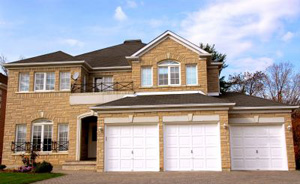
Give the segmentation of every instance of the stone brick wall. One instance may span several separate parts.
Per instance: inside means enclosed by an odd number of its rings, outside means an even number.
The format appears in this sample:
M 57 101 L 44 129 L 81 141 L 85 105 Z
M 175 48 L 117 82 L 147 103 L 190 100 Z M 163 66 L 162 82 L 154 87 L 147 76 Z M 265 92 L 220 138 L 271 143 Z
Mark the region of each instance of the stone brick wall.
M 200 90 L 207 94 L 207 65 L 206 58 L 199 58 L 199 54 L 196 53 L 187 48 L 173 40 L 168 38 L 157 45 L 149 51 L 140 57 L 140 61 L 132 61 L 132 79 L 134 82 L 135 87 L 135 91 L 167 91 L 190 90 Z M 158 68 L 157 63 L 164 60 L 174 60 L 179 62 L 180 64 L 181 82 L 181 86 L 165 87 L 158 86 Z M 186 64 L 197 64 L 198 70 L 198 86 L 187 86 L 186 83 L 186 67 L 185 69 Z M 153 87 L 145 88 L 141 87 L 141 66 L 153 66 Z
M 285 128 L 286 144 L 287 150 L 288 166 L 289 170 L 295 170 L 295 160 L 294 147 L 293 136 L 293 132 L 288 130 L 287 127 L 292 124 L 291 115 L 291 113 L 245 113 L 243 114 L 229 114 L 229 118 L 253 118 L 254 116 L 265 117 L 284 117 L 285 121 Z
M 127 117 L 130 115 L 134 115 L 134 117 L 141 117 L 145 116 L 148 117 L 155 116 L 159 116 L 159 139 L 160 161 L 160 170 L 163 171 L 164 169 L 164 151 L 163 130 L 163 126 L 162 117 L 165 116 L 187 115 L 192 113 L 194 115 L 219 115 L 220 119 L 220 125 L 228 125 L 228 111 L 185 111 L 181 112 L 156 112 L 134 113 L 128 113 L 106 114 L 99 114 L 98 119 L 98 127 L 102 127 L 104 131 L 98 131 L 97 146 L 97 172 L 104 172 L 104 134 L 105 130 L 104 122 L 104 118 L 111 117 Z M 220 126 L 221 150 L 221 154 L 222 170 L 226 171 L 230 170 L 230 162 L 229 133 L 228 129 L 224 129 L 223 126 Z
M 207 76 L 208 82 L 208 92 L 218 92 L 220 91 L 219 86 L 219 69 L 217 68 L 208 68 L 208 72 L 207 70 L 208 78 Z

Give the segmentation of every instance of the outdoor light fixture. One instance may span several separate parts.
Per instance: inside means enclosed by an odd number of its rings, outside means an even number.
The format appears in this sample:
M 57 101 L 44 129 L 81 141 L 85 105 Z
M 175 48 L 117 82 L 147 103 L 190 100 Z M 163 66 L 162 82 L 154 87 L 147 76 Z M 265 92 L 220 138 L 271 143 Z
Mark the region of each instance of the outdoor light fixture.
M 290 131 L 292 130 L 292 126 L 290 124 L 287 126 L 287 130 Z
M 229 128 L 228 127 L 228 126 L 225 122 L 223 125 L 224 130 L 225 129 Z
M 101 133 L 103 130 L 103 128 L 102 127 L 98 127 L 98 129 Z

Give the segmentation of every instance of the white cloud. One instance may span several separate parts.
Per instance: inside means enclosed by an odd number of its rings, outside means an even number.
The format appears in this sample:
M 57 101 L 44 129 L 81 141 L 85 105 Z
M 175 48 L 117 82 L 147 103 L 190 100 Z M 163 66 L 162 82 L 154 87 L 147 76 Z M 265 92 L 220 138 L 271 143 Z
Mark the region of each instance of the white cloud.
M 254 40 L 267 41 L 271 39 L 279 29 L 283 29 L 285 20 L 299 15 L 300 9 L 300 0 L 252 0 L 230 0 L 226 2 L 222 1 L 215 1 L 206 7 L 201 9 L 198 11 L 188 14 L 187 18 L 181 22 L 181 30 L 180 32 L 183 36 L 197 44 L 200 42 L 205 43 L 216 44 L 216 46 L 220 51 L 226 53 L 231 58 L 237 58 L 241 56 L 241 54 L 252 49 L 256 43 Z
M 119 21 L 123 21 L 127 19 L 127 16 L 122 9 L 122 7 L 120 6 L 118 6 L 115 11 L 114 18 Z
M 137 3 L 135 1 L 131 0 L 127 0 L 126 3 L 127 7 L 132 8 L 136 8 L 137 7 Z
M 59 42 L 61 43 L 72 47 L 81 47 L 85 44 L 84 43 L 78 40 L 74 39 L 63 39 Z
M 292 32 L 288 32 L 282 36 L 282 40 L 286 42 L 290 40 L 294 37 L 294 34 Z
M 267 67 L 271 66 L 274 62 L 272 58 L 265 57 L 261 57 L 257 58 L 245 57 L 247 58 L 240 58 L 235 60 L 229 61 L 228 60 L 228 64 L 231 66 L 225 70 L 224 69 L 225 74 L 231 74 L 243 72 L 248 71 L 250 72 L 261 71 L 265 70 Z M 241 68 L 243 68 L 243 69 L 241 72 Z

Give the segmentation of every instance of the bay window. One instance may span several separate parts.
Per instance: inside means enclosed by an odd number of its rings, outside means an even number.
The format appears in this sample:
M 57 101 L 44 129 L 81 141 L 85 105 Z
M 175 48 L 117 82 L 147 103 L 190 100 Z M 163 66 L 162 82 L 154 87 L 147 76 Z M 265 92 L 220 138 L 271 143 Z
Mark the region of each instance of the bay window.
M 189 85 L 197 85 L 198 83 L 197 69 L 197 65 L 193 64 L 195 65 L 186 65 L 186 84 Z
M 158 85 L 180 85 L 180 65 L 179 63 L 175 61 L 168 60 L 166 61 L 160 62 L 158 65 Z
M 30 78 L 29 73 L 20 73 L 19 76 L 19 91 L 22 92 L 28 92 L 29 90 L 29 86 Z
M 26 133 L 27 129 L 26 124 L 18 124 L 20 125 L 16 125 L 16 136 L 15 151 L 19 152 L 21 151 L 25 151 L 26 143 Z
M 51 151 L 52 149 L 52 132 L 53 126 L 51 121 L 45 120 L 41 120 L 33 124 L 32 131 L 32 146 L 34 151 Z
M 55 73 L 53 72 L 47 72 L 41 73 L 43 72 L 37 72 L 39 73 L 35 73 L 35 91 L 50 91 L 54 90 L 55 82 Z
M 71 86 L 70 82 L 70 78 L 71 78 L 70 72 L 60 72 L 60 90 L 70 90 L 70 86 Z
M 141 86 L 144 87 L 152 86 L 152 67 L 148 67 L 149 66 L 145 67 L 142 67 L 141 70 Z

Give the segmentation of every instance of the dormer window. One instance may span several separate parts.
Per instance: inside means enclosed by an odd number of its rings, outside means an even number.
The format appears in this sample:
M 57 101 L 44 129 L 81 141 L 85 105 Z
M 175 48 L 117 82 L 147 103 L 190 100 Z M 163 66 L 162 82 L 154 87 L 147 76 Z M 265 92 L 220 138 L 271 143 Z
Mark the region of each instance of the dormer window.
M 158 85 L 162 86 L 165 85 L 180 85 L 180 63 L 175 61 L 169 60 L 165 61 L 163 61 L 158 64 Z

